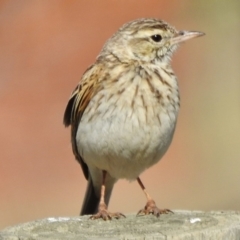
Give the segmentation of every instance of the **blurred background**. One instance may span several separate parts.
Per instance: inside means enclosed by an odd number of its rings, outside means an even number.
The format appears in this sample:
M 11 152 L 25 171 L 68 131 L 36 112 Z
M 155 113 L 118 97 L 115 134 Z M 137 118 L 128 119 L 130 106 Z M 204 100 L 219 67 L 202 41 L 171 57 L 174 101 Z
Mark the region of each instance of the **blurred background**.
M 93 63 L 105 41 L 125 22 L 142 17 L 154 17 L 163 19 L 180 30 L 197 30 L 205 32 L 206 36 L 192 40 L 182 45 L 173 58 L 173 68 L 179 79 L 181 98 L 181 108 L 174 140 L 168 152 L 159 163 L 142 174 L 141 178 L 150 193 L 161 208 L 196 210 L 240 210 L 240 82 L 240 0 L 229 1 L 155 0 L 98 0 L 53 0 L 49 1 L 35 0 L 0 0 L 0 161 L 0 229 L 19 223 L 52 216 L 75 216 L 79 214 L 86 187 L 86 183 L 79 165 L 75 160 L 72 152 L 70 140 L 70 129 L 65 129 L 62 123 L 63 113 L 70 94 L 80 79 L 82 74 L 89 65 Z M 120 211 L 124 213 L 135 213 L 145 205 L 146 199 L 137 183 L 120 180 L 115 186 L 109 207 L 110 211 Z

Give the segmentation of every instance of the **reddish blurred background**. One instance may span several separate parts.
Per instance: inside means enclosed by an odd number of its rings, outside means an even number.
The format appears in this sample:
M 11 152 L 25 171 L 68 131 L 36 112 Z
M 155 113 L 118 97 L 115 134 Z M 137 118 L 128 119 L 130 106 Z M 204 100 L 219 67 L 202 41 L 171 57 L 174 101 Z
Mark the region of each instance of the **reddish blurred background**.
M 164 19 L 179 29 L 204 31 L 208 34 L 204 38 L 195 39 L 184 44 L 174 56 L 173 67 L 179 78 L 181 97 L 181 110 L 174 140 L 169 150 L 160 163 L 142 174 L 142 180 L 160 207 L 175 209 L 204 210 L 240 210 L 240 150 L 239 146 L 240 134 L 240 27 L 240 0 L 229 1 L 155 0 L 53 0 L 49 1 L 35 0 L 1 0 L 0 5 L 0 105 L 1 112 L 0 125 L 0 228 L 26 221 L 52 216 L 65 216 L 78 215 L 85 190 L 86 183 L 79 165 L 73 158 L 70 141 L 70 129 L 65 129 L 62 123 L 63 113 L 70 93 L 78 82 L 83 72 L 95 59 L 105 41 L 125 22 L 139 17 L 155 17 Z M 120 211 L 126 213 L 138 211 L 145 203 L 145 198 L 136 182 L 130 183 L 122 179 L 116 184 L 109 207 L 113 211 Z

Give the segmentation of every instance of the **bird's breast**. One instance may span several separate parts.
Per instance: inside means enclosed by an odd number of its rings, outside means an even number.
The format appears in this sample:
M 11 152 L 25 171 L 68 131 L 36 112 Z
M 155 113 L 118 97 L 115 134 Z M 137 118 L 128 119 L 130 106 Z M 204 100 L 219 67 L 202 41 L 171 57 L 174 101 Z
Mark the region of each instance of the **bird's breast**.
M 157 162 L 165 153 L 171 142 L 175 128 L 179 106 L 179 101 L 177 85 L 173 88 L 168 84 L 163 84 L 158 78 L 143 80 L 142 76 L 138 75 L 134 77 L 129 74 L 124 81 L 119 80 L 119 84 L 108 88 L 104 88 L 93 97 L 85 110 L 79 125 L 76 137 L 79 153 L 83 158 L 87 165 L 96 167 L 100 169 L 105 170 L 114 178 L 121 178 L 134 179 L 143 171 Z M 127 82 L 128 78 L 132 82 Z

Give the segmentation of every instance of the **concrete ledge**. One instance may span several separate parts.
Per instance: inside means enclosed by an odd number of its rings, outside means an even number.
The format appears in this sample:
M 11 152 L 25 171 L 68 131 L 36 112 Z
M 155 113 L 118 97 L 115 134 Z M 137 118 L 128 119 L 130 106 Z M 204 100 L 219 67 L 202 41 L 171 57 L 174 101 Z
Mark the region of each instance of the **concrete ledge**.
M 240 213 L 224 211 L 220 212 L 183 211 L 174 211 L 174 214 L 162 215 L 158 218 L 151 215 L 145 216 L 128 215 L 122 219 L 109 221 L 97 220 L 89 220 L 89 216 L 77 217 L 54 217 L 35 221 L 7 228 L 0 232 L 0 240 L 43 240 L 47 239 L 56 240 L 66 239 L 71 240 L 75 239 L 88 240 L 107 240 L 111 239 L 118 240 L 160 240 L 164 239 L 189 240 L 207 239 L 220 240 L 240 240 Z

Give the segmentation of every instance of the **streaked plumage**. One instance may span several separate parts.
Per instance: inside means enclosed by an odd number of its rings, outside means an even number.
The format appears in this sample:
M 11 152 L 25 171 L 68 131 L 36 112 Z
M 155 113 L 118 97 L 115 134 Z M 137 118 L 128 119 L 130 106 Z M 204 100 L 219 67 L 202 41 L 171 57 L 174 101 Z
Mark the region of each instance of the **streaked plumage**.
M 72 144 L 74 155 L 81 165 L 85 176 L 89 183 L 81 214 L 91 214 L 96 213 L 100 198 L 101 187 L 105 185 L 105 203 L 108 204 L 113 185 L 119 178 L 137 179 L 142 172 L 160 160 L 170 145 L 175 128 L 180 104 L 177 80 L 170 66 L 170 59 L 179 42 L 202 35 L 198 32 L 179 32 L 165 22 L 157 19 L 139 19 L 126 24 L 106 42 L 95 63 L 87 69 L 78 85 L 72 93 L 64 114 L 64 122 L 65 126 L 71 125 Z M 101 217 L 108 220 L 112 215 L 104 208 L 99 207 L 99 213 L 96 218 Z M 102 173 L 103 169 L 107 173 L 105 183 L 102 185 Z M 152 213 L 158 216 L 161 211 L 150 210 L 143 213 Z

